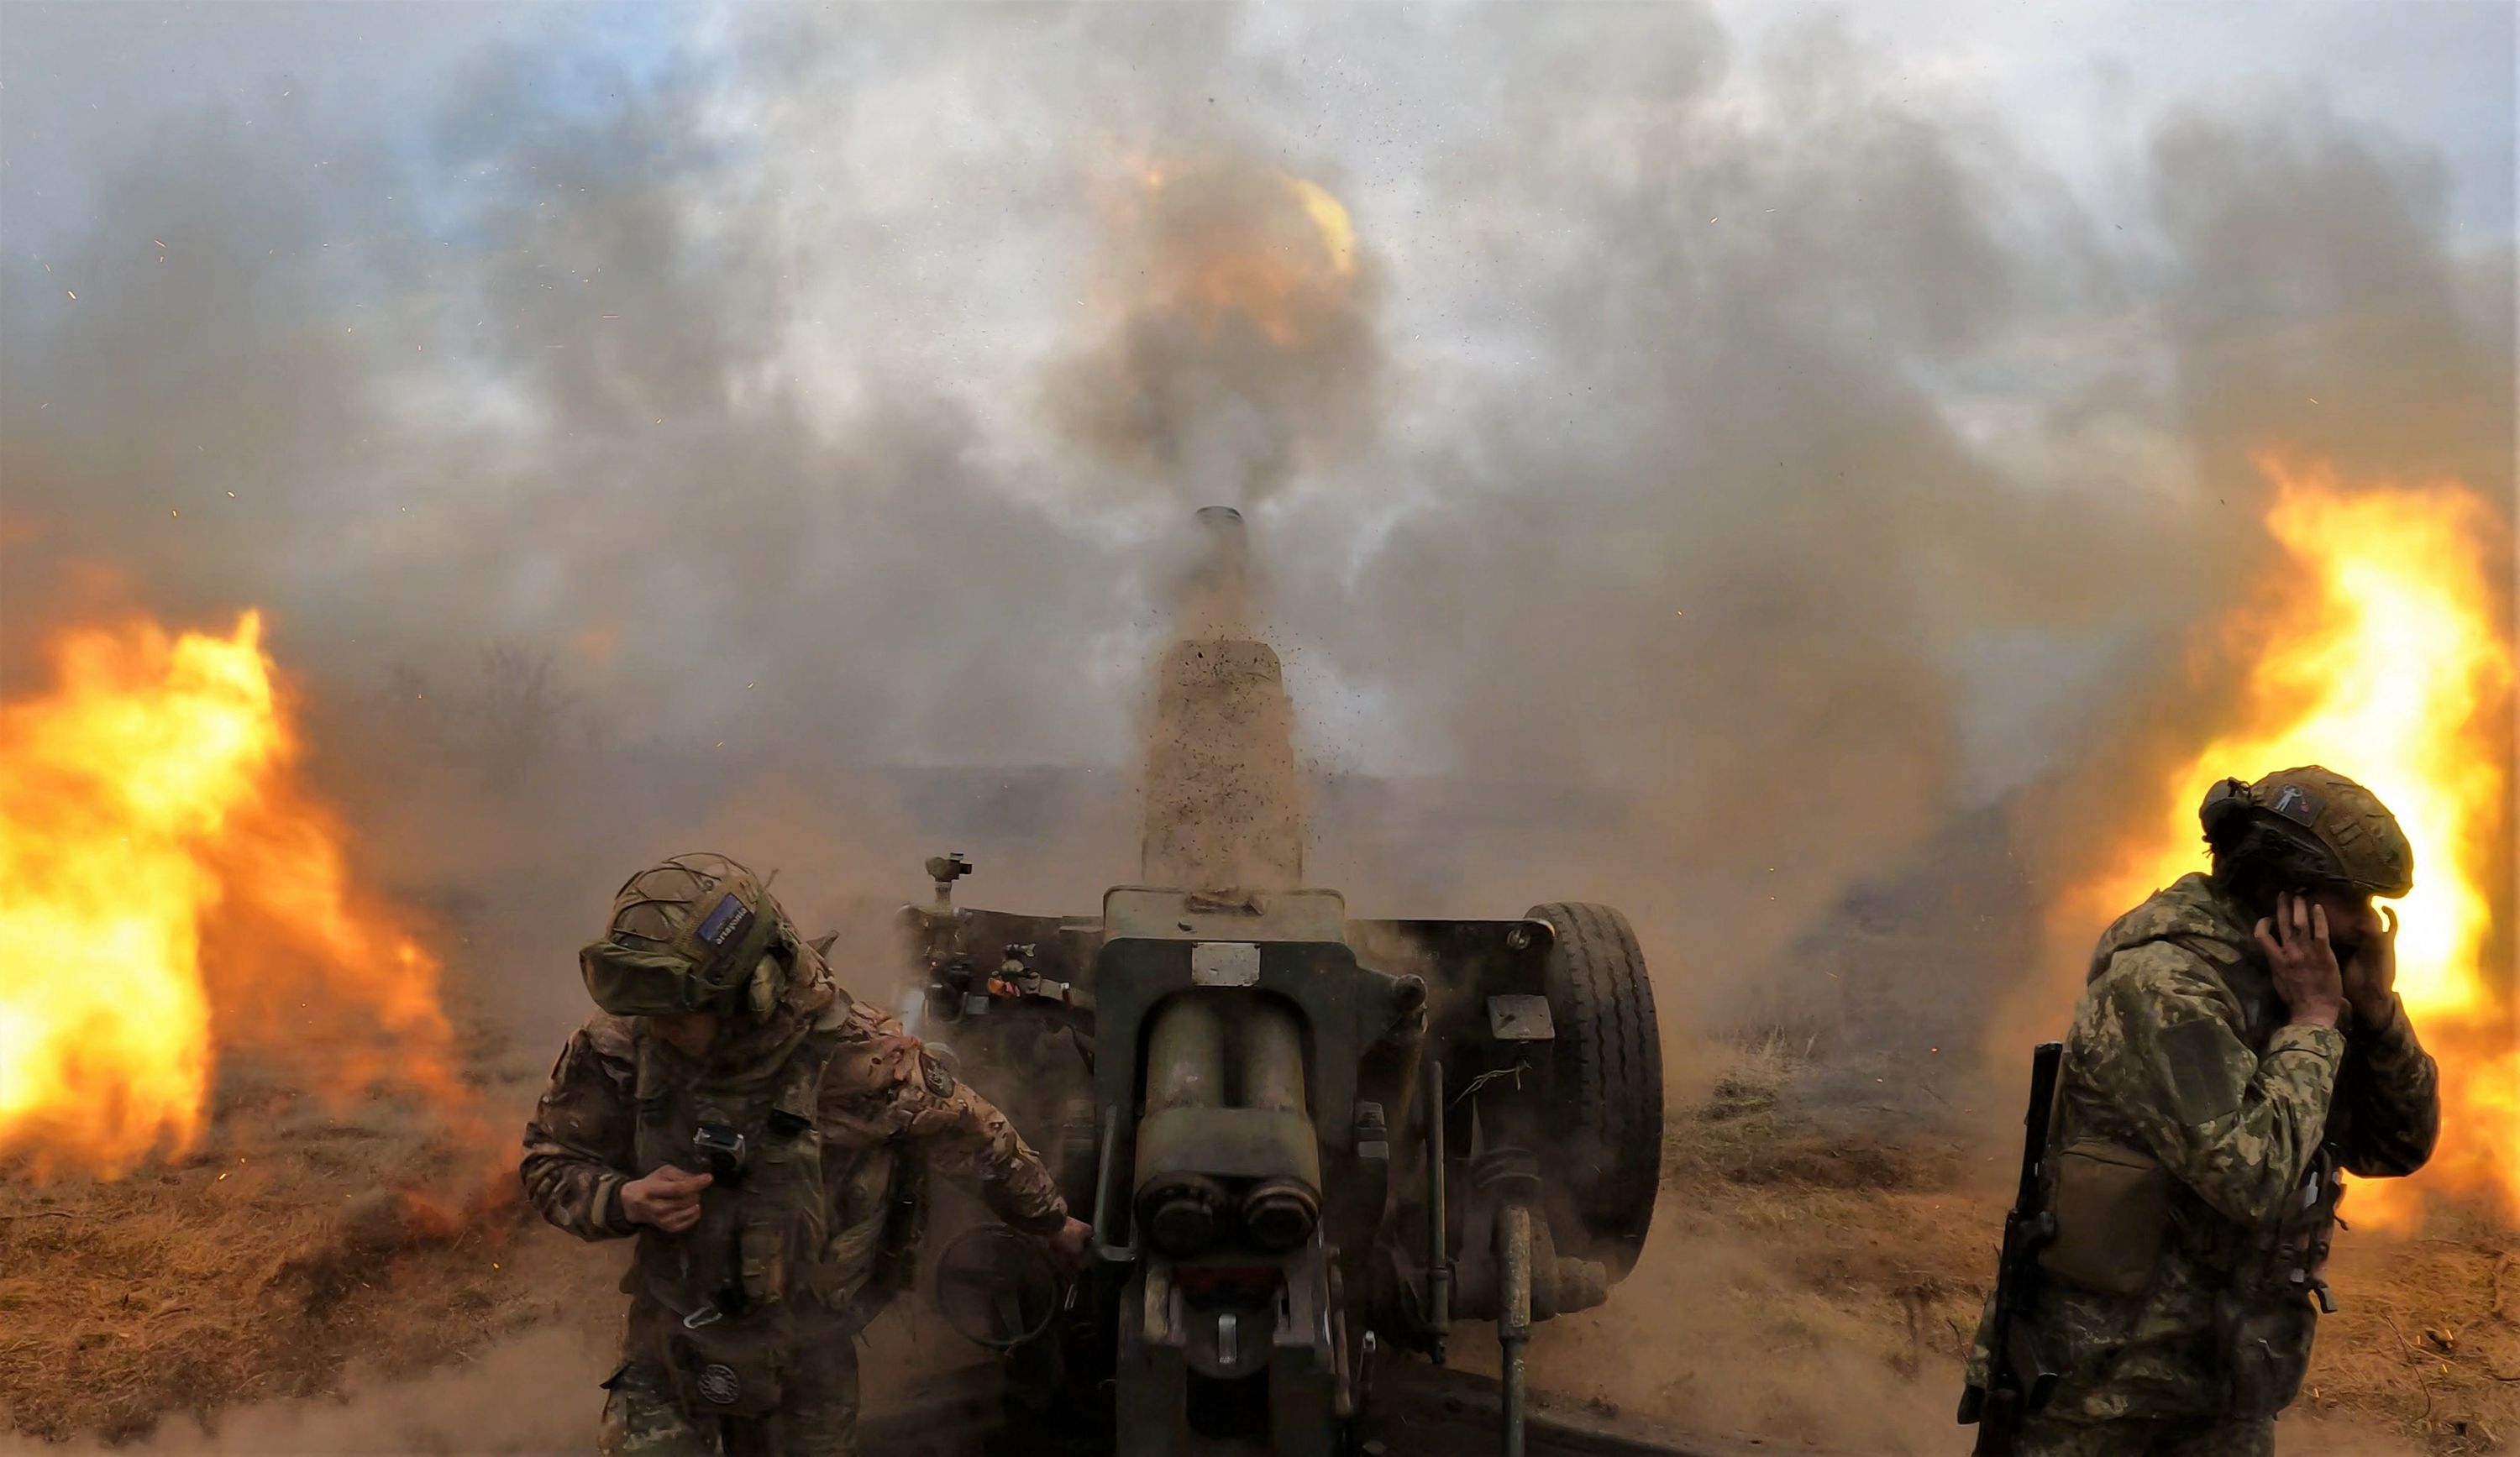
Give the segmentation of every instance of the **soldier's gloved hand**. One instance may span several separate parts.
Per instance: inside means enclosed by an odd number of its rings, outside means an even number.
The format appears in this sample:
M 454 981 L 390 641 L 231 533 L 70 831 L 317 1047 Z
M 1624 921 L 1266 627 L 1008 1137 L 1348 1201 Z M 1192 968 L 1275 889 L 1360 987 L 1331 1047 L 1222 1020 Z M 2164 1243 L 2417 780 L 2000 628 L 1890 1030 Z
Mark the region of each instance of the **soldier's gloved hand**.
M 2358 1031 L 2385 1032 L 2397 1016 L 2394 987 L 2397 968 L 2395 943 L 2400 922 L 2393 907 L 2365 907 L 2364 923 L 2355 930 L 2356 949 L 2343 969 L 2345 994 L 2354 1011 Z
M 700 1192 L 712 1183 L 712 1176 L 706 1172 L 693 1173 L 669 1165 L 620 1187 L 619 1196 L 624 1217 L 633 1223 L 650 1225 L 668 1233 L 681 1233 L 697 1223 L 700 1215 Z
M 2326 911 L 2302 895 L 2278 895 L 2274 916 L 2257 923 L 2255 937 L 2270 959 L 2273 989 L 2295 1024 L 2338 1025 L 2346 1003 L 2342 974 L 2329 941 Z
M 1047 1237 L 1047 1242 L 1054 1254 L 1070 1269 L 1082 1269 L 1088 1261 L 1092 1228 L 1085 1222 L 1070 1215 L 1059 1230 Z

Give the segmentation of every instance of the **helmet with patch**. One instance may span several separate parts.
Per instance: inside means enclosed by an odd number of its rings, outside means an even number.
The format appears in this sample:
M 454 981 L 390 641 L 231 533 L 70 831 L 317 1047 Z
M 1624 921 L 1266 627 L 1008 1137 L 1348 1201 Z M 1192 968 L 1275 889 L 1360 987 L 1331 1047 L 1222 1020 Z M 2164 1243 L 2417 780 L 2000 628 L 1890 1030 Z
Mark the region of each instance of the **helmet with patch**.
M 779 996 L 779 968 L 772 951 L 793 939 L 764 882 L 740 863 L 718 854 L 678 855 L 632 876 L 616 893 L 605 937 L 580 950 L 581 971 L 592 997 L 605 1011 L 618 1015 L 654 1015 L 702 1010 L 766 1012 Z
M 2412 850 L 2396 818 L 2374 794 L 2352 779 L 2317 765 L 2277 771 L 2251 784 L 2228 778 L 2211 789 L 2199 811 L 2208 841 L 2220 857 L 2261 861 L 2278 879 L 2342 885 L 2384 898 L 2403 897 L 2413 887 Z

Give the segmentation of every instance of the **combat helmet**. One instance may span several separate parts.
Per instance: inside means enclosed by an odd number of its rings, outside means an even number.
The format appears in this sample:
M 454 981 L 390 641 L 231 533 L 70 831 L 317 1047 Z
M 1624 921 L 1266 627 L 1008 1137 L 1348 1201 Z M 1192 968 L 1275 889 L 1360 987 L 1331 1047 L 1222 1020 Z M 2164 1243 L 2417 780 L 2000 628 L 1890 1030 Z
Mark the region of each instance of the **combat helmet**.
M 2276 771 L 2252 784 L 2226 778 L 2209 790 L 2199 812 L 2208 842 L 2220 857 L 2260 861 L 2275 877 L 2299 884 L 2336 884 L 2384 898 L 2404 897 L 2413 886 L 2413 852 L 2397 819 L 2373 793 L 2352 779 L 2317 765 Z
M 676 856 L 630 877 L 615 895 L 606 936 L 580 950 L 581 971 L 592 998 L 607 1012 L 626 1016 L 701 1011 L 768 1013 L 783 993 L 788 968 L 776 951 L 793 951 L 795 939 L 765 882 L 740 863 L 720 855 L 698 853 Z

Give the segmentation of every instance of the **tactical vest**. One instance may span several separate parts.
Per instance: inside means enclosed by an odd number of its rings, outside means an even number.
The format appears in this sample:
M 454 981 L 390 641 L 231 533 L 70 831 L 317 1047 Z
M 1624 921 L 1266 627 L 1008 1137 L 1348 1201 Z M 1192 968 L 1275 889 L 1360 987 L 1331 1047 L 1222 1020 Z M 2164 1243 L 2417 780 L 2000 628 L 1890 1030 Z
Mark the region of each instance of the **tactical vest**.
M 785 1057 L 754 1072 L 694 1076 L 688 1066 L 668 1066 L 666 1050 L 642 1036 L 635 1046 L 636 1161 L 643 1171 L 668 1165 L 715 1176 L 701 1195 L 698 1222 L 679 1235 L 644 1228 L 623 1289 L 655 1304 L 658 1356 L 685 1410 L 696 1416 L 758 1417 L 781 1404 L 803 1320 L 831 1306 L 839 1264 L 829 1225 L 832 1212 L 817 1114 L 823 1076 L 839 1044 L 834 1032 L 810 1031 Z
M 2204 1257 L 2231 1276 L 2216 1301 L 2215 1325 L 2228 1403 L 2233 1412 L 2270 1416 L 2292 1403 L 2306 1375 L 2318 1313 L 2334 1309 L 2323 1275 L 2345 1184 L 2334 1146 L 2322 1140 L 2270 1230 L 2241 1229 L 2208 1209 L 2192 1192 L 2182 1190 L 2199 1224 Z M 2267 970 L 2245 954 L 2233 962 L 2229 948 L 2205 937 L 2176 936 L 2168 939 L 2216 967 L 2244 1009 L 2244 1043 L 2260 1058 L 2288 1016 Z
M 2214 1299 L 2215 1345 L 2225 1392 L 2222 1407 L 2231 1415 L 2272 1415 L 2293 1401 L 2306 1372 L 2318 1309 L 2332 1308 L 2322 1275 L 2344 1185 L 2333 1149 L 2318 1147 L 2272 1230 L 2238 1226 L 2165 1170 L 2144 1151 L 2088 1136 L 2058 1145 L 2060 1129 L 2051 1129 L 2048 1197 L 2057 1236 L 2041 1257 L 2042 1269 L 2089 1291 L 2139 1301 L 2148 1293 L 2166 1248 L 2176 1245 L 2192 1263 L 2228 1276 Z M 2177 946 L 2213 968 L 2241 1006 L 2240 1041 L 2261 1058 L 2286 1015 L 2268 973 L 2236 949 L 2206 935 L 2171 933 L 2149 939 Z M 2148 943 L 2140 941 L 2116 948 L 2113 955 Z

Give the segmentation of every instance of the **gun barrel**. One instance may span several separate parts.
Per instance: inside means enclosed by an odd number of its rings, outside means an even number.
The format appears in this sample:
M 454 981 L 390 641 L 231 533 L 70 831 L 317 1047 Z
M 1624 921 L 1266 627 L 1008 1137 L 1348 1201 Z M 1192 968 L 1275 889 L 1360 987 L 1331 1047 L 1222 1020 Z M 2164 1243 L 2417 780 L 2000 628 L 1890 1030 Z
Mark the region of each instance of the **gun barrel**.
M 1212 999 L 1192 994 L 1178 997 L 1155 1017 L 1148 1038 L 1145 1103 L 1148 1113 L 1174 1108 L 1221 1106 L 1225 1099 L 1224 1025 L 1220 1009 Z
M 1305 1093 L 1304 1055 L 1300 1029 L 1290 1009 L 1274 1003 L 1250 1006 L 1239 1021 L 1241 1090 L 1241 1106 L 1308 1117 Z

